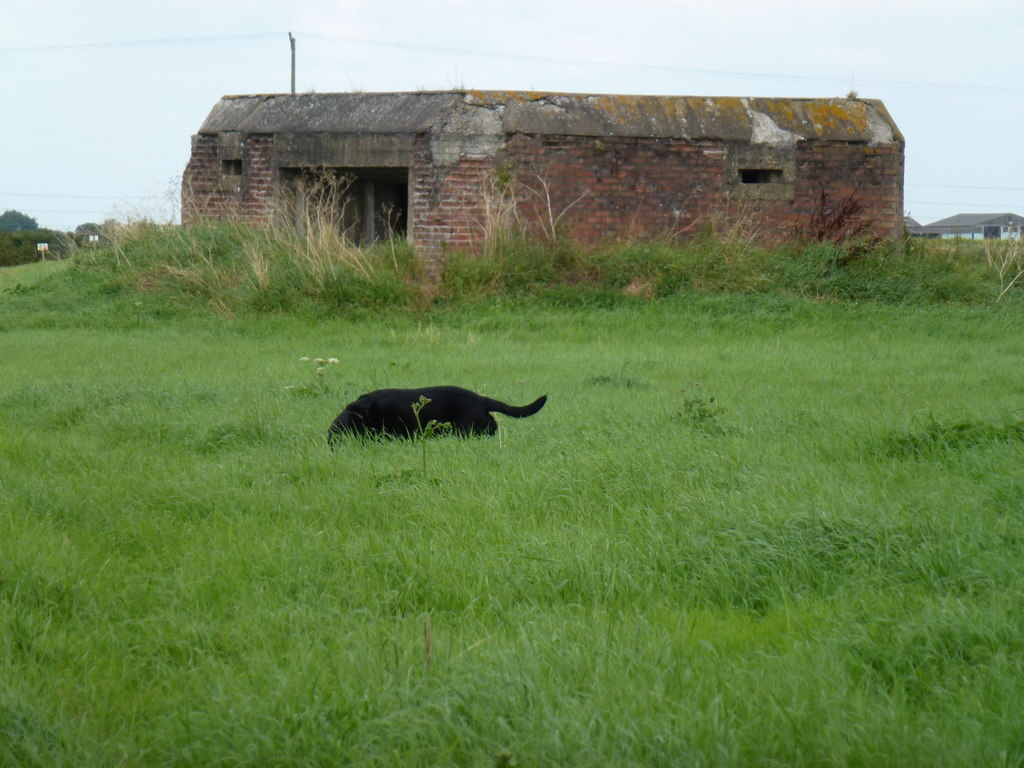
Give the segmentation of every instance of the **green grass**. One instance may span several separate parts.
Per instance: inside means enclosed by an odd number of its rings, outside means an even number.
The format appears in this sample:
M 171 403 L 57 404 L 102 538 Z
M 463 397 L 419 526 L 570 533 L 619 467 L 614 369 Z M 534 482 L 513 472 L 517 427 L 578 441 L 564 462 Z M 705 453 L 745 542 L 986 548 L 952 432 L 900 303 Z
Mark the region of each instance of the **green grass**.
M 415 313 L 219 313 L 174 303 L 159 291 L 130 293 L 97 272 L 73 270 L 0 301 L 0 765 L 39 766 L 450 765 L 939 766 L 1024 764 L 1024 474 L 1024 319 L 1014 305 L 839 303 L 784 295 L 713 295 L 684 290 L 659 301 L 617 300 L 608 308 L 502 296 Z M 457 383 L 518 404 L 548 393 L 548 406 L 529 420 L 504 419 L 495 439 L 440 438 L 426 446 L 426 473 L 417 444 L 346 441 L 329 452 L 325 428 L 348 400 L 373 387 Z M 319 381 L 302 356 L 340 358 Z
M 24 290 L 60 271 L 70 266 L 70 261 L 41 261 L 18 266 L 0 268 L 0 292 Z

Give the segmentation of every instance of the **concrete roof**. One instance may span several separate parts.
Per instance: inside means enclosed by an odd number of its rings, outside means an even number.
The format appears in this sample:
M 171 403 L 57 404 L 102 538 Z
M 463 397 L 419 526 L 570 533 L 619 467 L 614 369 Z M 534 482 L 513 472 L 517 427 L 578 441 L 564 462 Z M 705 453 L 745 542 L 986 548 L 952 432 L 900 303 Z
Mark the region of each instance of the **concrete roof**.
M 400 93 L 322 93 L 224 96 L 214 107 L 200 128 L 200 133 L 235 131 L 246 133 L 375 133 L 401 134 L 453 130 L 492 134 L 548 134 L 589 136 L 627 136 L 730 140 L 758 143 L 789 144 L 808 139 L 877 143 L 903 143 L 903 137 L 883 104 L 879 100 L 851 99 L 763 98 L 578 94 L 516 91 L 421 91 Z
M 324 93 L 224 96 L 214 107 L 200 128 L 201 133 L 240 131 L 246 133 L 304 133 L 321 132 L 358 133 L 362 132 L 415 133 L 428 129 L 436 123 L 438 116 L 451 110 L 459 99 L 456 94 L 448 92 L 420 92 L 416 93 Z

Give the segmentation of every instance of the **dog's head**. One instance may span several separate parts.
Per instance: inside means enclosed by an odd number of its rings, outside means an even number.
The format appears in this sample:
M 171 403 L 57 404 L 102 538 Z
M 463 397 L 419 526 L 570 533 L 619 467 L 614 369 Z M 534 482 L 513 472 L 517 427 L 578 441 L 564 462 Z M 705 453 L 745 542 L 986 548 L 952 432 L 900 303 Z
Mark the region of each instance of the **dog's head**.
M 368 416 L 368 410 L 360 404 L 354 403 L 346 407 L 331 424 L 328 431 L 328 443 L 332 446 L 339 437 L 345 434 L 364 435 L 371 430 L 367 420 Z

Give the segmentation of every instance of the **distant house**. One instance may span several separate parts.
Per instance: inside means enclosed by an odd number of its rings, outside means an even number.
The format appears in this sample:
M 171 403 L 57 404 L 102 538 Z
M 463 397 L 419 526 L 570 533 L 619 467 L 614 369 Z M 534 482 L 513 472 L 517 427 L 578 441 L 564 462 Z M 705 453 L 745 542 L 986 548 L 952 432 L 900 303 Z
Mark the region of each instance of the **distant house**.
M 925 231 L 925 227 L 918 222 L 917 220 L 910 216 L 904 216 L 904 228 L 907 233 L 914 237 L 936 237 L 939 235 L 933 235 Z
M 1024 226 L 1024 217 L 1010 213 L 979 213 L 977 214 L 957 214 L 921 227 L 921 236 L 948 238 L 981 239 L 1017 239 L 1021 237 Z
M 731 208 L 754 220 L 765 238 L 785 236 L 810 218 L 823 199 L 858 198 L 862 216 L 883 237 L 899 237 L 903 230 L 904 139 L 881 101 L 855 98 L 824 99 L 601 95 L 536 92 L 426 91 L 399 93 L 327 93 L 227 96 L 216 104 L 192 140 L 192 153 L 182 181 L 182 220 L 186 225 L 210 218 L 238 217 L 256 224 L 287 223 L 319 200 L 316 183 L 326 174 L 346 179 L 349 204 L 345 213 L 348 230 L 364 243 L 379 237 L 384 228 L 406 234 L 420 256 L 433 260 L 448 250 L 479 247 L 501 195 L 518 194 L 516 215 L 529 226 L 550 227 L 556 216 L 563 231 L 583 243 L 692 231 Z

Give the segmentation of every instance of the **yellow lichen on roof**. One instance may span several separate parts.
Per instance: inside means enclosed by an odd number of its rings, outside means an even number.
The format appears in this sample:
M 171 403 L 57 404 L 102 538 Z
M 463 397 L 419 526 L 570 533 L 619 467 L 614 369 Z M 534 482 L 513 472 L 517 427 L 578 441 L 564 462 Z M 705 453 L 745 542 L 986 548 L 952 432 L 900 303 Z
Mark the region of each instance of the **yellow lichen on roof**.
M 587 99 L 588 105 L 612 123 L 620 126 L 637 125 L 648 115 L 656 102 L 650 99 L 641 96 L 621 95 L 595 95 Z
M 794 102 L 786 100 L 778 101 L 773 100 L 763 102 L 759 99 L 756 104 L 757 110 L 768 114 L 778 124 L 789 128 L 796 125 L 800 120 L 794 108 Z
M 739 97 L 710 97 L 705 100 L 710 102 L 716 106 L 724 115 L 745 116 L 747 113 L 747 109 L 743 99 Z
M 825 136 L 839 134 L 864 135 L 868 128 L 868 117 L 865 107 L 862 102 L 849 100 L 835 101 L 809 101 L 806 106 L 806 110 L 813 123 Z

